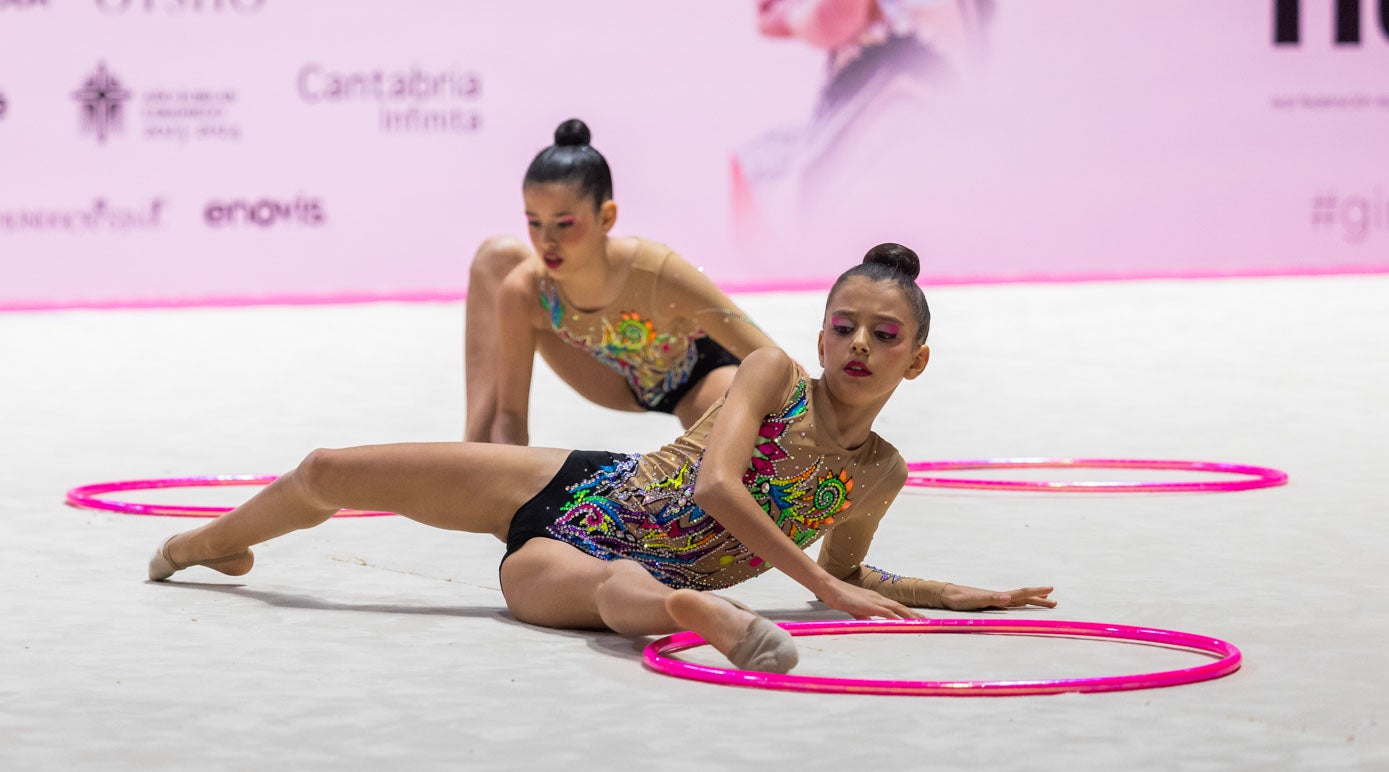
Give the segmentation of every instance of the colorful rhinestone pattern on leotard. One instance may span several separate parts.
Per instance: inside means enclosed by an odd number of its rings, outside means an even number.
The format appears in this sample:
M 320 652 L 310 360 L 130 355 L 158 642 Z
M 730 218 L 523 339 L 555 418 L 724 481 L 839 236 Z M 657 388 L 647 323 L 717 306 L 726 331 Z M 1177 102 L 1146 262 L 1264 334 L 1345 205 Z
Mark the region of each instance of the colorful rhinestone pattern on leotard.
M 660 405 L 665 396 L 686 382 L 696 366 L 698 354 L 694 344 L 704 334 L 697 330 L 681 335 L 657 330 L 653 322 L 634 310 L 620 312 L 614 317 L 604 315 L 587 335 L 566 325 L 565 304 L 556 284 L 548 279 L 541 279 L 539 286 L 540 303 L 547 313 L 552 328 L 562 340 L 588 352 L 595 358 L 622 376 L 640 403 L 649 409 Z
M 549 530 L 551 535 L 605 560 L 624 558 L 637 561 L 662 582 L 676 588 L 719 589 L 736 583 L 770 568 L 693 502 L 693 495 L 702 449 L 676 443 L 650 456 L 665 455 L 664 471 L 638 454 L 630 455 L 567 488 L 570 498 Z M 798 546 L 807 547 L 849 510 L 855 481 L 848 468 L 828 466 L 825 454 L 787 448 L 792 431 L 802 438 L 812 429 L 806 379 L 802 376 L 779 411 L 767 416 L 761 424 L 758 443 L 742 481 L 759 505 Z

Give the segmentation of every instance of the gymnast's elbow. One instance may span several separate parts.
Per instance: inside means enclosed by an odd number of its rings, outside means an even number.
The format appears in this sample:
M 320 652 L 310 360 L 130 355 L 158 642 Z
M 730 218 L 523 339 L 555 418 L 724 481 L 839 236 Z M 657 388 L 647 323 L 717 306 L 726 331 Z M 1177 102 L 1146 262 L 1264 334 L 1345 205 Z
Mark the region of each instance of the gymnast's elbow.
M 746 497 L 747 493 L 743 487 L 740 478 L 717 472 L 713 470 L 706 469 L 701 471 L 696 481 L 693 492 L 694 501 L 699 507 L 707 512 L 726 511 L 737 499 L 741 495 Z

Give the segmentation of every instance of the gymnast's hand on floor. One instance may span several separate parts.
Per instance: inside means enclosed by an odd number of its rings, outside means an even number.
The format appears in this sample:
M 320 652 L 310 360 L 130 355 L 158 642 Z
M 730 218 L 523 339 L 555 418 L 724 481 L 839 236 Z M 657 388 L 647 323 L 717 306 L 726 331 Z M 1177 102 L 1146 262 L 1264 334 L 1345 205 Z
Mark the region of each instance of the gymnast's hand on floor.
M 824 593 L 820 598 L 827 606 L 849 614 L 857 619 L 882 618 L 914 618 L 922 616 L 908 607 L 871 590 L 865 589 L 839 580 L 835 586 L 833 592 Z
M 1049 586 L 1021 588 L 1008 592 L 998 592 L 949 583 L 942 592 L 942 599 L 947 609 L 959 611 L 1036 606 L 1053 609 L 1058 604 L 1048 597 L 1054 588 Z

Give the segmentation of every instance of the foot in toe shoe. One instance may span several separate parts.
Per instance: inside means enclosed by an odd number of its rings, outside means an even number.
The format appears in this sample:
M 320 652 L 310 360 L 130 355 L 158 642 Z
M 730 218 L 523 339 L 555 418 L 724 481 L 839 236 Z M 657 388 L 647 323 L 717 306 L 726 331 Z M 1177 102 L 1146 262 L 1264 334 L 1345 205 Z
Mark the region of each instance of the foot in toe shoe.
M 787 673 L 798 664 L 798 652 L 792 636 L 783 629 L 767 619 L 759 616 L 749 626 L 743 636 L 729 653 L 729 659 L 738 669 L 760 672 Z
M 166 552 L 168 544 L 168 540 L 156 551 L 149 561 L 148 570 L 149 579 L 153 581 L 163 581 L 179 569 L 167 556 Z
M 162 581 L 167 579 L 179 570 L 197 565 L 208 567 L 228 575 L 237 576 L 247 573 L 253 564 L 254 558 L 252 551 L 247 550 L 231 555 L 203 561 L 197 561 L 187 564 L 178 564 L 172 558 L 169 551 L 170 545 L 174 537 L 170 537 L 161 546 L 149 561 L 148 572 L 149 578 L 154 581 Z

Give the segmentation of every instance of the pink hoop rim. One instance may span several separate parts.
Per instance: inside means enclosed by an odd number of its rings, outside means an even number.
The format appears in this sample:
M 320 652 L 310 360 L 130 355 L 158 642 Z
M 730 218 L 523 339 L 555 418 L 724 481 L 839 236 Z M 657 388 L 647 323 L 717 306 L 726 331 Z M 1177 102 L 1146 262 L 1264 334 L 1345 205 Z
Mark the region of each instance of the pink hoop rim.
M 662 638 L 645 647 L 642 660 L 647 668 L 670 676 L 718 684 L 789 691 L 912 696 L 1019 696 L 1082 692 L 1107 692 L 1167 687 L 1219 678 L 1239 670 L 1243 658 L 1238 648 L 1222 640 L 1179 631 L 1105 623 L 1050 620 L 1015 620 L 956 618 L 925 618 L 787 622 L 777 624 L 793 636 L 869 633 L 972 633 L 1080 637 L 1153 643 L 1218 656 L 1217 660 L 1189 668 L 1116 676 L 1034 680 L 978 681 L 923 681 L 863 679 L 767 673 L 701 665 L 671 658 L 665 655 L 708 643 L 696 633 L 684 632 Z
M 1121 493 L 1126 492 L 1226 492 L 1280 486 L 1287 483 L 1289 475 L 1277 469 L 1250 465 L 1202 461 L 1146 459 L 1030 458 L 1000 458 L 972 460 L 908 462 L 907 486 L 953 488 L 984 490 Z M 924 476 L 920 472 L 945 470 L 982 469 L 1005 469 L 1009 468 L 1091 469 L 1096 468 L 1191 471 L 1244 475 L 1243 479 L 1200 481 L 1140 482 L 1110 481 L 1039 481 L 979 479 Z
M 219 507 L 155 504 L 115 501 L 100 498 L 99 494 L 133 490 L 232 486 L 245 485 L 265 485 L 277 479 L 277 475 L 215 475 L 179 478 L 161 478 L 94 483 L 73 488 L 67 492 L 64 502 L 71 506 L 131 515 L 212 518 L 231 511 L 232 507 Z M 333 517 L 365 517 L 390 516 L 396 513 L 375 511 L 341 510 Z

